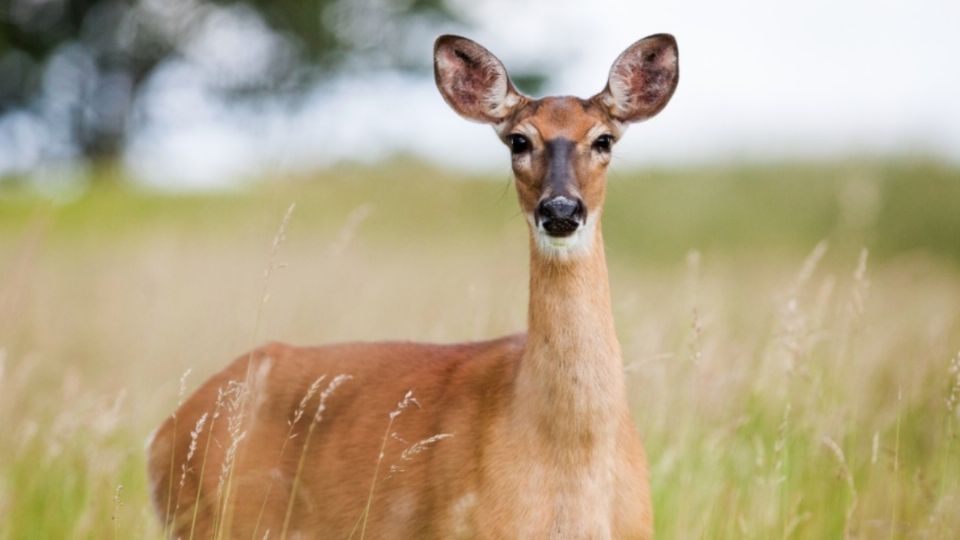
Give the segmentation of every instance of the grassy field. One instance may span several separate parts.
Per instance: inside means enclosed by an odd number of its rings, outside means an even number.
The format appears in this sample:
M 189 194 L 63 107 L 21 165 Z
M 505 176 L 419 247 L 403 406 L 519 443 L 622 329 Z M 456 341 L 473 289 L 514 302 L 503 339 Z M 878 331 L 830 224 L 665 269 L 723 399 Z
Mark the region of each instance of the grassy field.
M 623 172 L 611 177 L 605 222 L 615 308 L 634 414 L 649 453 L 658 539 L 959 538 L 960 522 L 960 171 L 931 162 L 851 162 Z M 50 200 L 11 186 L 0 193 L 0 538 L 157 538 L 160 531 L 147 499 L 143 445 L 146 436 L 178 404 L 182 383 L 188 391 L 251 345 L 273 339 L 302 344 L 389 338 L 450 342 L 491 337 L 523 328 L 527 279 L 526 234 L 508 178 L 474 178 L 402 162 L 379 168 L 342 167 L 305 178 L 273 179 L 227 193 L 163 195 L 113 187 Z M 271 244 L 289 204 L 296 203 L 285 239 L 271 260 Z

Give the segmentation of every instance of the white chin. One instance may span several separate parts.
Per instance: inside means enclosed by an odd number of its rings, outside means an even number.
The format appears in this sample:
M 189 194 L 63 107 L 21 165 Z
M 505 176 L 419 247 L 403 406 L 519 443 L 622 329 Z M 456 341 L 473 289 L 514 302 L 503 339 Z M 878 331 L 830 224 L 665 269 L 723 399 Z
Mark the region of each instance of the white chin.
M 579 257 L 589 252 L 592 235 L 588 233 L 589 226 L 582 225 L 571 235 L 564 237 L 555 237 L 548 234 L 541 226 L 537 227 L 534 233 L 536 238 L 536 246 L 540 254 L 549 259 L 564 261 Z

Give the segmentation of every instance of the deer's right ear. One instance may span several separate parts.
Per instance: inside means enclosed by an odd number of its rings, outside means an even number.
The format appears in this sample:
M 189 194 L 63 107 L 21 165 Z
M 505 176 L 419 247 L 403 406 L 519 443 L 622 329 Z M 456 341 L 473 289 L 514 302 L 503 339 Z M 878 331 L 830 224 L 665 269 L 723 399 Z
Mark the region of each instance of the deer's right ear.
M 503 65 L 492 53 L 472 40 L 454 35 L 443 35 L 436 40 L 434 50 L 434 67 L 436 83 L 444 99 L 458 114 L 472 121 L 493 124 L 498 124 L 511 115 L 524 99 L 517 91 L 511 82 Z

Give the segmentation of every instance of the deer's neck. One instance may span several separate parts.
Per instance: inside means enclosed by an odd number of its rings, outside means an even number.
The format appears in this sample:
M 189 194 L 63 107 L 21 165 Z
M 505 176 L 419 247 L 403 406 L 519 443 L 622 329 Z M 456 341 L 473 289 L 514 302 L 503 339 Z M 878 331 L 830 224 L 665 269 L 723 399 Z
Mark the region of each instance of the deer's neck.
M 613 443 L 617 426 L 626 408 L 626 403 L 620 347 L 616 337 L 611 307 L 608 277 L 601 230 L 598 222 L 590 253 L 569 261 L 550 260 L 542 255 L 531 245 L 531 272 L 527 343 L 516 380 L 516 413 L 522 415 L 540 443 L 572 457 L 570 449 L 581 449 L 588 454 L 601 453 Z

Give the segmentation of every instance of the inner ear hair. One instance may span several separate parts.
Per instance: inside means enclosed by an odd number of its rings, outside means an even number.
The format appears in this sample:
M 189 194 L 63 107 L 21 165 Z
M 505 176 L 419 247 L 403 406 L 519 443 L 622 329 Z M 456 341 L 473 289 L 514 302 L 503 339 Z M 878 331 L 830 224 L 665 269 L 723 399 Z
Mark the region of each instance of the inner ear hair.
M 436 84 L 446 102 L 459 114 L 467 119 L 483 123 L 498 124 L 511 114 L 523 99 L 512 83 L 502 63 L 484 47 L 469 39 L 452 35 L 444 35 L 437 39 L 435 44 L 434 65 Z
M 607 108 L 612 118 L 622 122 L 636 122 L 648 119 L 661 111 L 669 101 L 675 90 L 679 79 L 678 50 L 675 38 L 668 34 L 655 34 L 639 40 L 626 49 L 613 63 L 606 88 L 593 98 Z

